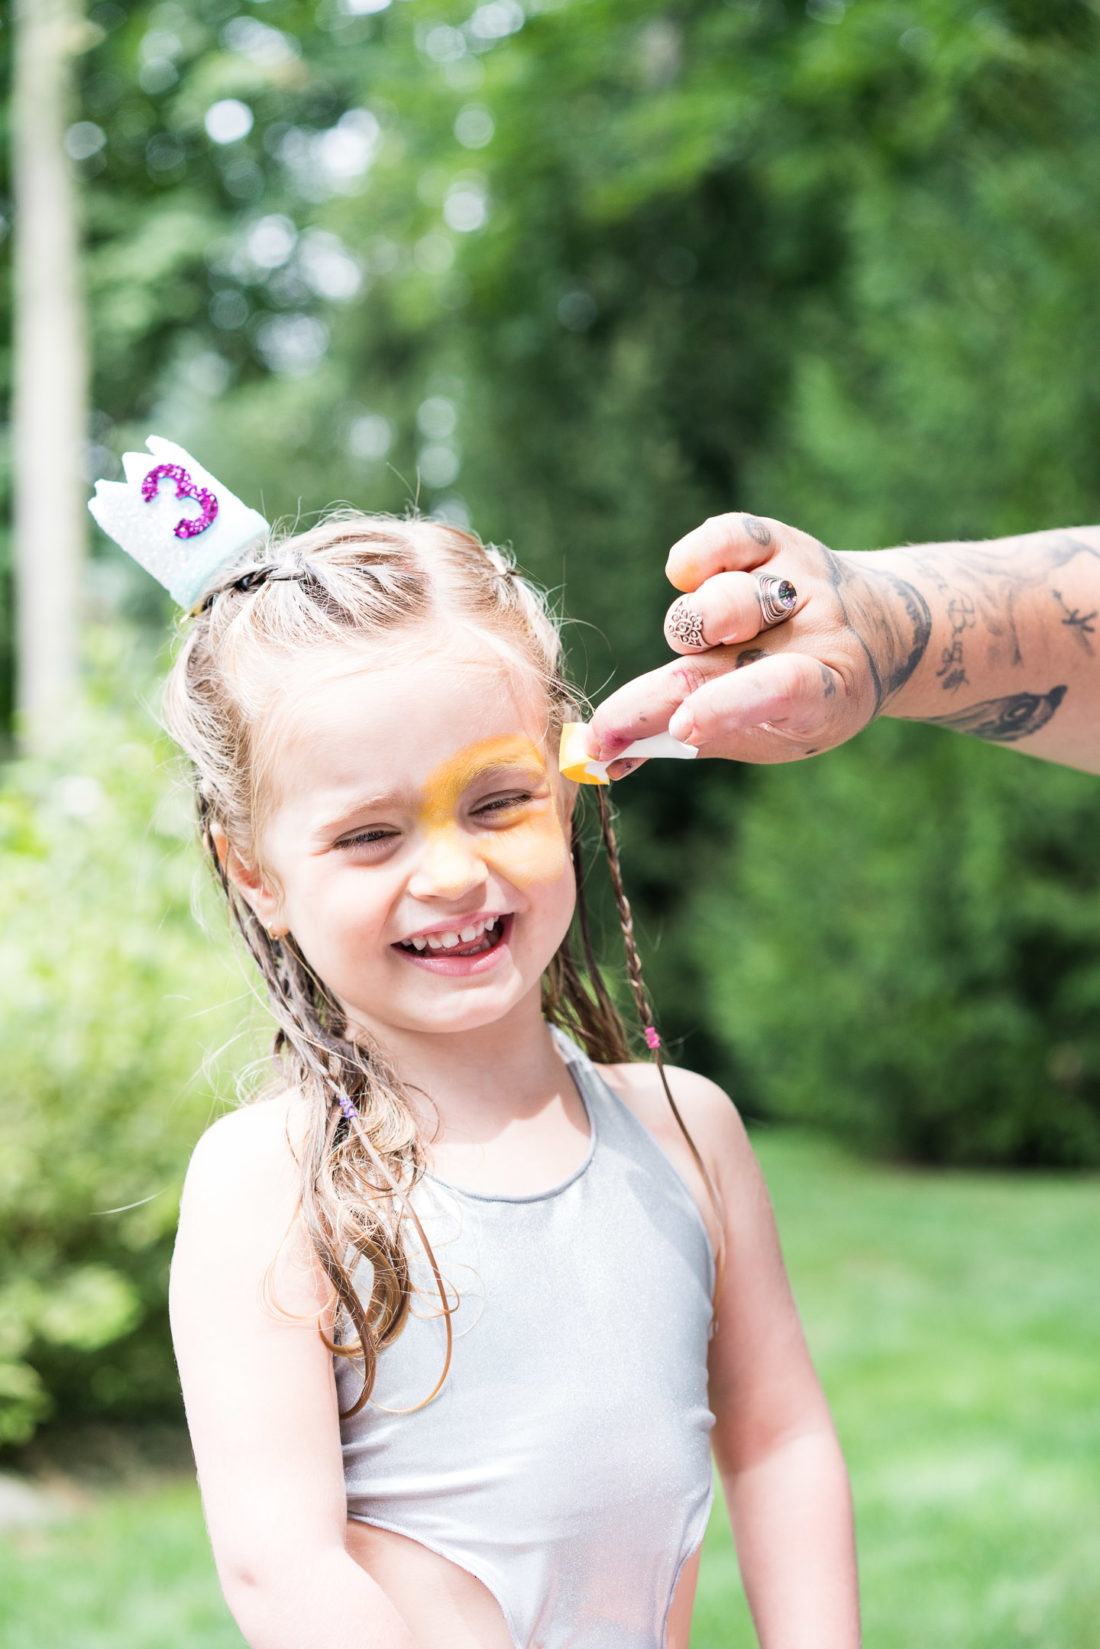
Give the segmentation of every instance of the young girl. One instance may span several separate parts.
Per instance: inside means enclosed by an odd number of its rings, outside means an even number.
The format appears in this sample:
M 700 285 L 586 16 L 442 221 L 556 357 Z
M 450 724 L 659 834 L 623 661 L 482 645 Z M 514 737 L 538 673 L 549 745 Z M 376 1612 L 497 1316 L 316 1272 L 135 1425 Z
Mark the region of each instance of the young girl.
M 501 554 L 451 526 L 347 514 L 254 554 L 244 571 L 220 574 L 191 622 L 168 685 L 169 724 L 193 764 L 203 838 L 234 917 L 263 976 L 277 1025 L 278 1090 L 219 1119 L 199 1141 L 187 1174 L 171 1280 L 171 1321 L 209 1531 L 224 1593 L 248 1644 L 266 1649 L 686 1649 L 715 1457 L 730 1510 L 749 1602 L 764 1649 L 855 1649 L 858 1633 L 852 1523 L 845 1467 L 790 1296 L 765 1189 L 732 1103 L 707 1079 L 670 1069 L 673 1111 L 656 1065 L 636 1062 L 591 953 L 584 911 L 575 789 L 557 771 L 561 723 L 577 714 L 545 602 Z M 602 791 L 597 793 L 646 1042 L 656 1048 Z

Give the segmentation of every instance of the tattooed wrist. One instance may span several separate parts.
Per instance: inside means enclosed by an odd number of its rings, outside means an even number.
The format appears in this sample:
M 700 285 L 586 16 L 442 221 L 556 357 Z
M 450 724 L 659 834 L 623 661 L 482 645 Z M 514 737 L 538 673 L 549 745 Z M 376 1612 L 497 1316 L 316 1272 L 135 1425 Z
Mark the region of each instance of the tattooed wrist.
M 864 655 L 874 692 L 873 718 L 881 713 L 911 679 L 926 654 L 932 631 L 932 617 L 927 601 L 916 586 L 873 557 L 833 556 L 830 571 L 844 622 Z

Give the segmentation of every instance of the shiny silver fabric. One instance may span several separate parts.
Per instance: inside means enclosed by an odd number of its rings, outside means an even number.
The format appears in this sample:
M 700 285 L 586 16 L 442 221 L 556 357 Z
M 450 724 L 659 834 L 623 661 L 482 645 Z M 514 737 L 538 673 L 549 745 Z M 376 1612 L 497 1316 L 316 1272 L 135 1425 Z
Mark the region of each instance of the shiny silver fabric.
M 491 1196 L 451 1187 L 429 1176 L 416 1188 L 417 1205 L 449 1287 L 459 1294 L 452 1369 L 438 1397 L 414 1414 L 385 1413 L 419 1403 L 436 1385 L 444 1360 L 444 1335 L 421 1254 L 417 1263 L 417 1314 L 396 1343 L 382 1351 L 372 1401 L 341 1426 L 349 1515 L 415 1539 L 475 1575 L 498 1600 L 516 1649 L 661 1649 L 678 1573 L 702 1540 L 712 1495 L 706 1365 L 715 1267 L 709 1240 L 693 1196 L 662 1150 L 571 1041 L 554 1032 L 587 1109 L 591 1136 L 586 1160 L 566 1182 L 536 1196 Z M 341 1409 L 349 1407 L 360 1390 L 359 1364 L 335 1360 Z

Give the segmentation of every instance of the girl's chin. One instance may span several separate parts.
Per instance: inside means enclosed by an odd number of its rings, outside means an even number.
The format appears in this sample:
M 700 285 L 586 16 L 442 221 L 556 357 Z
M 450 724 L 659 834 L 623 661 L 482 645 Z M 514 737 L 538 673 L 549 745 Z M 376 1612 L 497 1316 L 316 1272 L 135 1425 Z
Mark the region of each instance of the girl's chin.
M 353 1004 L 347 1004 L 349 1023 L 385 1043 L 388 1030 L 403 1034 L 453 1034 L 482 1029 L 505 1019 L 529 999 L 541 1004 L 541 976 L 526 981 L 512 968 L 481 981 L 476 977 L 445 990 L 425 979 L 422 991 L 411 991 L 407 988 L 385 1002 L 376 996 L 369 1011 L 358 1010 Z

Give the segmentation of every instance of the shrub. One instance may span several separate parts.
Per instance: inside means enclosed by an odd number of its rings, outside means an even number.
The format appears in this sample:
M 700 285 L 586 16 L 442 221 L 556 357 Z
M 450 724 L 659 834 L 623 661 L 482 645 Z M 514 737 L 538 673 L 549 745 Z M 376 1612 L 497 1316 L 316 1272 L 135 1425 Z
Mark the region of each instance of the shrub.
M 868 1150 L 940 1163 L 1086 1165 L 1100 1163 L 1100 787 L 1096 779 L 942 732 L 884 722 L 843 750 L 817 761 L 756 772 L 700 880 L 693 911 L 709 1027 L 749 1075 L 748 1109 L 824 1126 Z
M 118 1414 L 177 1407 L 178 1393 L 165 1319 L 166 1276 L 182 1178 L 190 1146 L 218 1109 L 216 1068 L 203 1058 L 253 1024 L 248 988 L 211 906 L 210 934 L 200 931 L 191 909 L 197 862 L 185 793 L 171 785 L 165 765 L 169 752 L 136 719 L 92 709 L 57 761 L 11 763 L 0 787 L 0 1065 L 0 1445 L 22 1441 L 53 1411 Z

